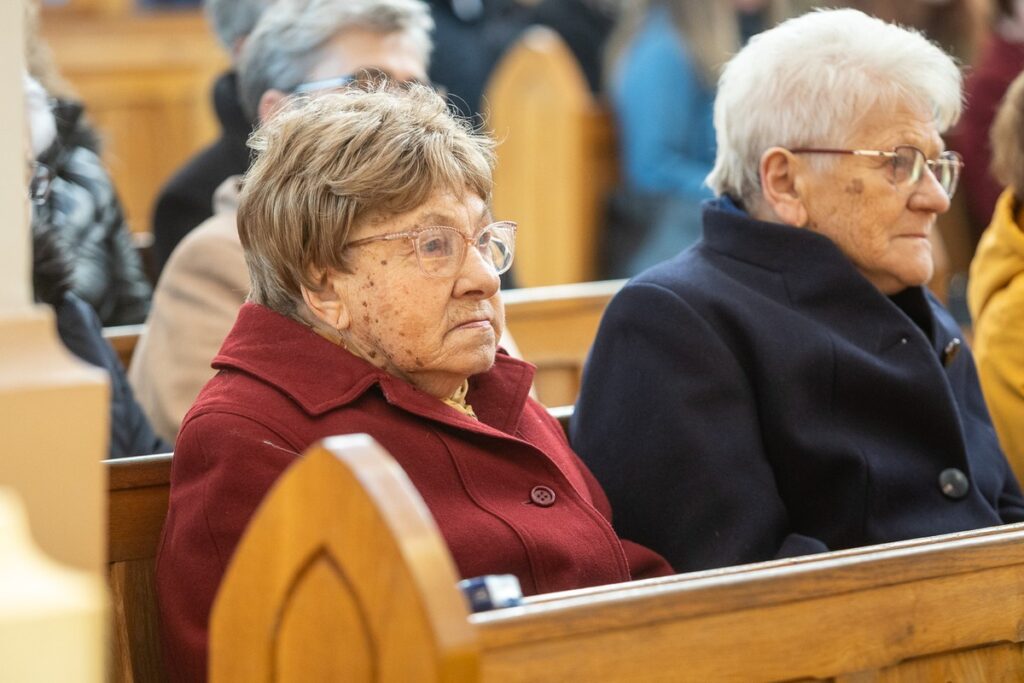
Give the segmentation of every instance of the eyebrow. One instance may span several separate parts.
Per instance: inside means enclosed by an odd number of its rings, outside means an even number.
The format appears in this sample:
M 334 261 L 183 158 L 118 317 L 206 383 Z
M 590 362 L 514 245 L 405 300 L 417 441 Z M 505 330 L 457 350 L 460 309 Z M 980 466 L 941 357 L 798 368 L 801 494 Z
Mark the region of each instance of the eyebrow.
M 441 213 L 431 212 L 419 217 L 415 223 L 420 226 L 440 226 L 457 227 L 453 224 L 458 222 L 452 215 Z M 490 209 L 486 207 L 480 213 L 475 223 L 482 224 L 489 221 Z
M 933 152 L 935 157 L 946 151 L 946 146 L 945 141 L 940 138 L 937 147 L 932 148 L 934 141 L 928 138 L 923 138 L 912 131 L 906 130 L 901 130 L 892 138 L 897 141 L 891 143 L 892 148 L 902 145 L 907 145 L 916 147 L 922 150 L 928 158 L 934 158 L 929 154 Z

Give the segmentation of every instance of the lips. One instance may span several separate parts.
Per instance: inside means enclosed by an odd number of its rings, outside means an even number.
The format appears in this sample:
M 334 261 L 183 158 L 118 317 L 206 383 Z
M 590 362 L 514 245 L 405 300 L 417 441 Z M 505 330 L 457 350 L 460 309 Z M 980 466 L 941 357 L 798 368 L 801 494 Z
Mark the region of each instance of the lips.
M 458 324 L 452 329 L 470 329 L 478 327 L 494 327 L 488 318 L 480 318 L 478 319 L 472 319 Z

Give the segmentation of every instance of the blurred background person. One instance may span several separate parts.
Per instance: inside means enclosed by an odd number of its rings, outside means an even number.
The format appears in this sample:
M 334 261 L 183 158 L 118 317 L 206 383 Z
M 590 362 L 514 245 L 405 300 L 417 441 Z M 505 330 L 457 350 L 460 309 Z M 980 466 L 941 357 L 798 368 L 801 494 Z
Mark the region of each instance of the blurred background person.
M 434 23 L 433 43 L 436 47 L 429 70 L 430 80 L 444 89 L 450 102 L 463 116 L 472 117 L 479 123 L 483 122 L 483 97 L 487 82 L 496 64 L 527 26 L 527 9 L 516 0 L 427 0 Z
M 74 99 L 68 86 L 56 71 L 46 46 L 38 32 L 38 4 L 26 1 L 26 61 L 36 82 L 55 89 L 47 95 L 56 127 L 53 139 L 45 149 L 37 150 L 36 160 L 47 167 L 53 176 L 47 197 L 36 205 L 35 212 L 59 236 L 71 258 L 69 286 L 72 292 L 92 306 L 105 326 L 141 323 L 146 317 L 152 292 L 111 179 L 100 157 L 100 139 L 86 120 L 83 105 Z
M 972 64 L 981 38 L 983 25 L 981 7 L 984 0 L 840 0 L 833 3 L 818 3 L 827 6 L 843 5 L 854 8 L 888 22 L 915 29 L 937 43 L 961 64 L 966 65 Z
M 1019 479 L 1024 481 L 1024 74 L 1013 81 L 998 112 L 990 134 L 993 153 L 992 172 L 1006 188 L 999 198 L 990 224 L 981 239 L 970 272 L 968 300 L 974 321 L 974 346 L 982 388 L 1003 448 Z
M 704 181 L 715 160 L 715 144 L 712 115 L 716 81 L 722 65 L 752 36 L 785 16 L 787 3 L 780 0 L 710 0 L 704 3 L 687 0 L 639 0 L 624 4 L 618 25 L 609 43 L 609 97 L 617 128 L 622 185 L 613 198 L 605 236 L 603 274 L 608 277 L 627 277 L 673 255 L 696 240 L 700 232 L 700 202 L 713 196 Z
M 1007 183 L 1000 183 L 992 173 L 993 148 L 989 133 L 998 108 L 1011 82 L 1024 68 L 1024 0 L 993 0 L 990 28 L 977 61 L 967 72 L 965 89 L 966 107 L 964 116 L 957 128 L 953 138 L 964 157 L 963 189 L 970 220 L 970 247 L 974 247 L 991 219 L 999 196 Z
M 235 67 L 246 40 L 262 13 L 274 0 L 205 0 L 206 15 L 219 40 L 231 57 L 232 69 L 221 75 L 214 84 L 212 94 L 213 106 L 221 129 L 220 138 L 194 156 L 166 183 L 156 200 L 152 224 L 154 265 L 159 275 L 175 247 L 182 238 L 214 213 L 214 192 L 228 177 L 243 174 L 248 167 L 249 157 L 246 140 L 254 125 L 254 119 L 239 105 L 238 78 Z
M 555 30 L 573 53 L 592 91 L 598 94 L 602 89 L 602 77 L 606 46 L 616 24 L 622 0 L 540 0 L 532 9 L 527 23 L 543 25 Z
M 72 291 L 72 271 L 68 251 L 61 234 L 47 219 L 48 214 L 36 210 L 46 204 L 55 179 L 50 169 L 36 162 L 29 162 L 32 170 L 29 192 L 32 200 L 31 225 L 33 252 L 32 282 L 35 301 L 49 305 L 54 309 L 58 334 L 65 347 L 81 360 L 107 371 L 110 381 L 110 430 L 107 456 L 113 458 L 169 452 L 172 446 L 156 436 L 140 406 L 136 402 L 118 356 L 103 337 L 101 322 L 93 308 Z M 47 93 L 38 82 L 26 76 L 24 80 L 26 108 L 33 156 L 50 147 L 56 139 L 58 131 Z
M 236 62 L 242 109 L 254 120 L 267 120 L 288 94 L 344 87 L 351 79 L 384 77 L 397 82 L 426 81 L 431 47 L 431 19 L 425 5 L 418 0 L 288 0 L 268 9 L 257 24 Z M 152 312 L 132 359 L 129 375 L 141 402 L 161 436 L 173 441 L 184 415 L 214 371 L 210 365 L 251 288 L 236 225 L 240 175 L 224 180 L 214 197 L 216 213 L 183 239 L 171 256 L 156 287 Z

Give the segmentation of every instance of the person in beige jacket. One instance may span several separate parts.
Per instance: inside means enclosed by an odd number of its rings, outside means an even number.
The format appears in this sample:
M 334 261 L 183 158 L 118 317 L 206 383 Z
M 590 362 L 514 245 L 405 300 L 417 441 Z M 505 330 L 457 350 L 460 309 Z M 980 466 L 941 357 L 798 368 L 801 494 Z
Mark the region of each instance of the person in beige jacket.
M 1024 91 L 1024 90 L 1024 73 L 1011 84 L 991 129 L 991 145 L 993 152 L 993 174 L 1007 188 L 999 198 L 991 223 L 982 237 L 970 269 L 968 301 L 974 322 L 974 348 L 983 392 L 1003 449 L 1018 479 L 1024 481 Z
M 173 442 L 182 419 L 202 387 L 215 374 L 210 363 L 231 327 L 249 291 L 249 278 L 236 226 L 240 176 L 233 176 L 222 183 L 214 194 L 214 215 L 188 234 L 174 251 L 166 266 L 156 289 L 146 328 L 134 352 L 129 372 L 129 380 L 135 390 L 137 399 L 149 416 L 154 428 L 160 436 Z

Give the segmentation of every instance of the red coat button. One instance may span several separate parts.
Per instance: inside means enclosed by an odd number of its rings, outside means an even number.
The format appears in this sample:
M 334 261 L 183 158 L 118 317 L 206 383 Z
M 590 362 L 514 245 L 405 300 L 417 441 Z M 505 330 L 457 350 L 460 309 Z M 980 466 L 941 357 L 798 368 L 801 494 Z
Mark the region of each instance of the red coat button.
M 555 493 L 551 488 L 544 486 L 535 486 L 530 493 L 530 498 L 533 503 L 541 507 L 549 507 L 554 504 L 556 497 Z

